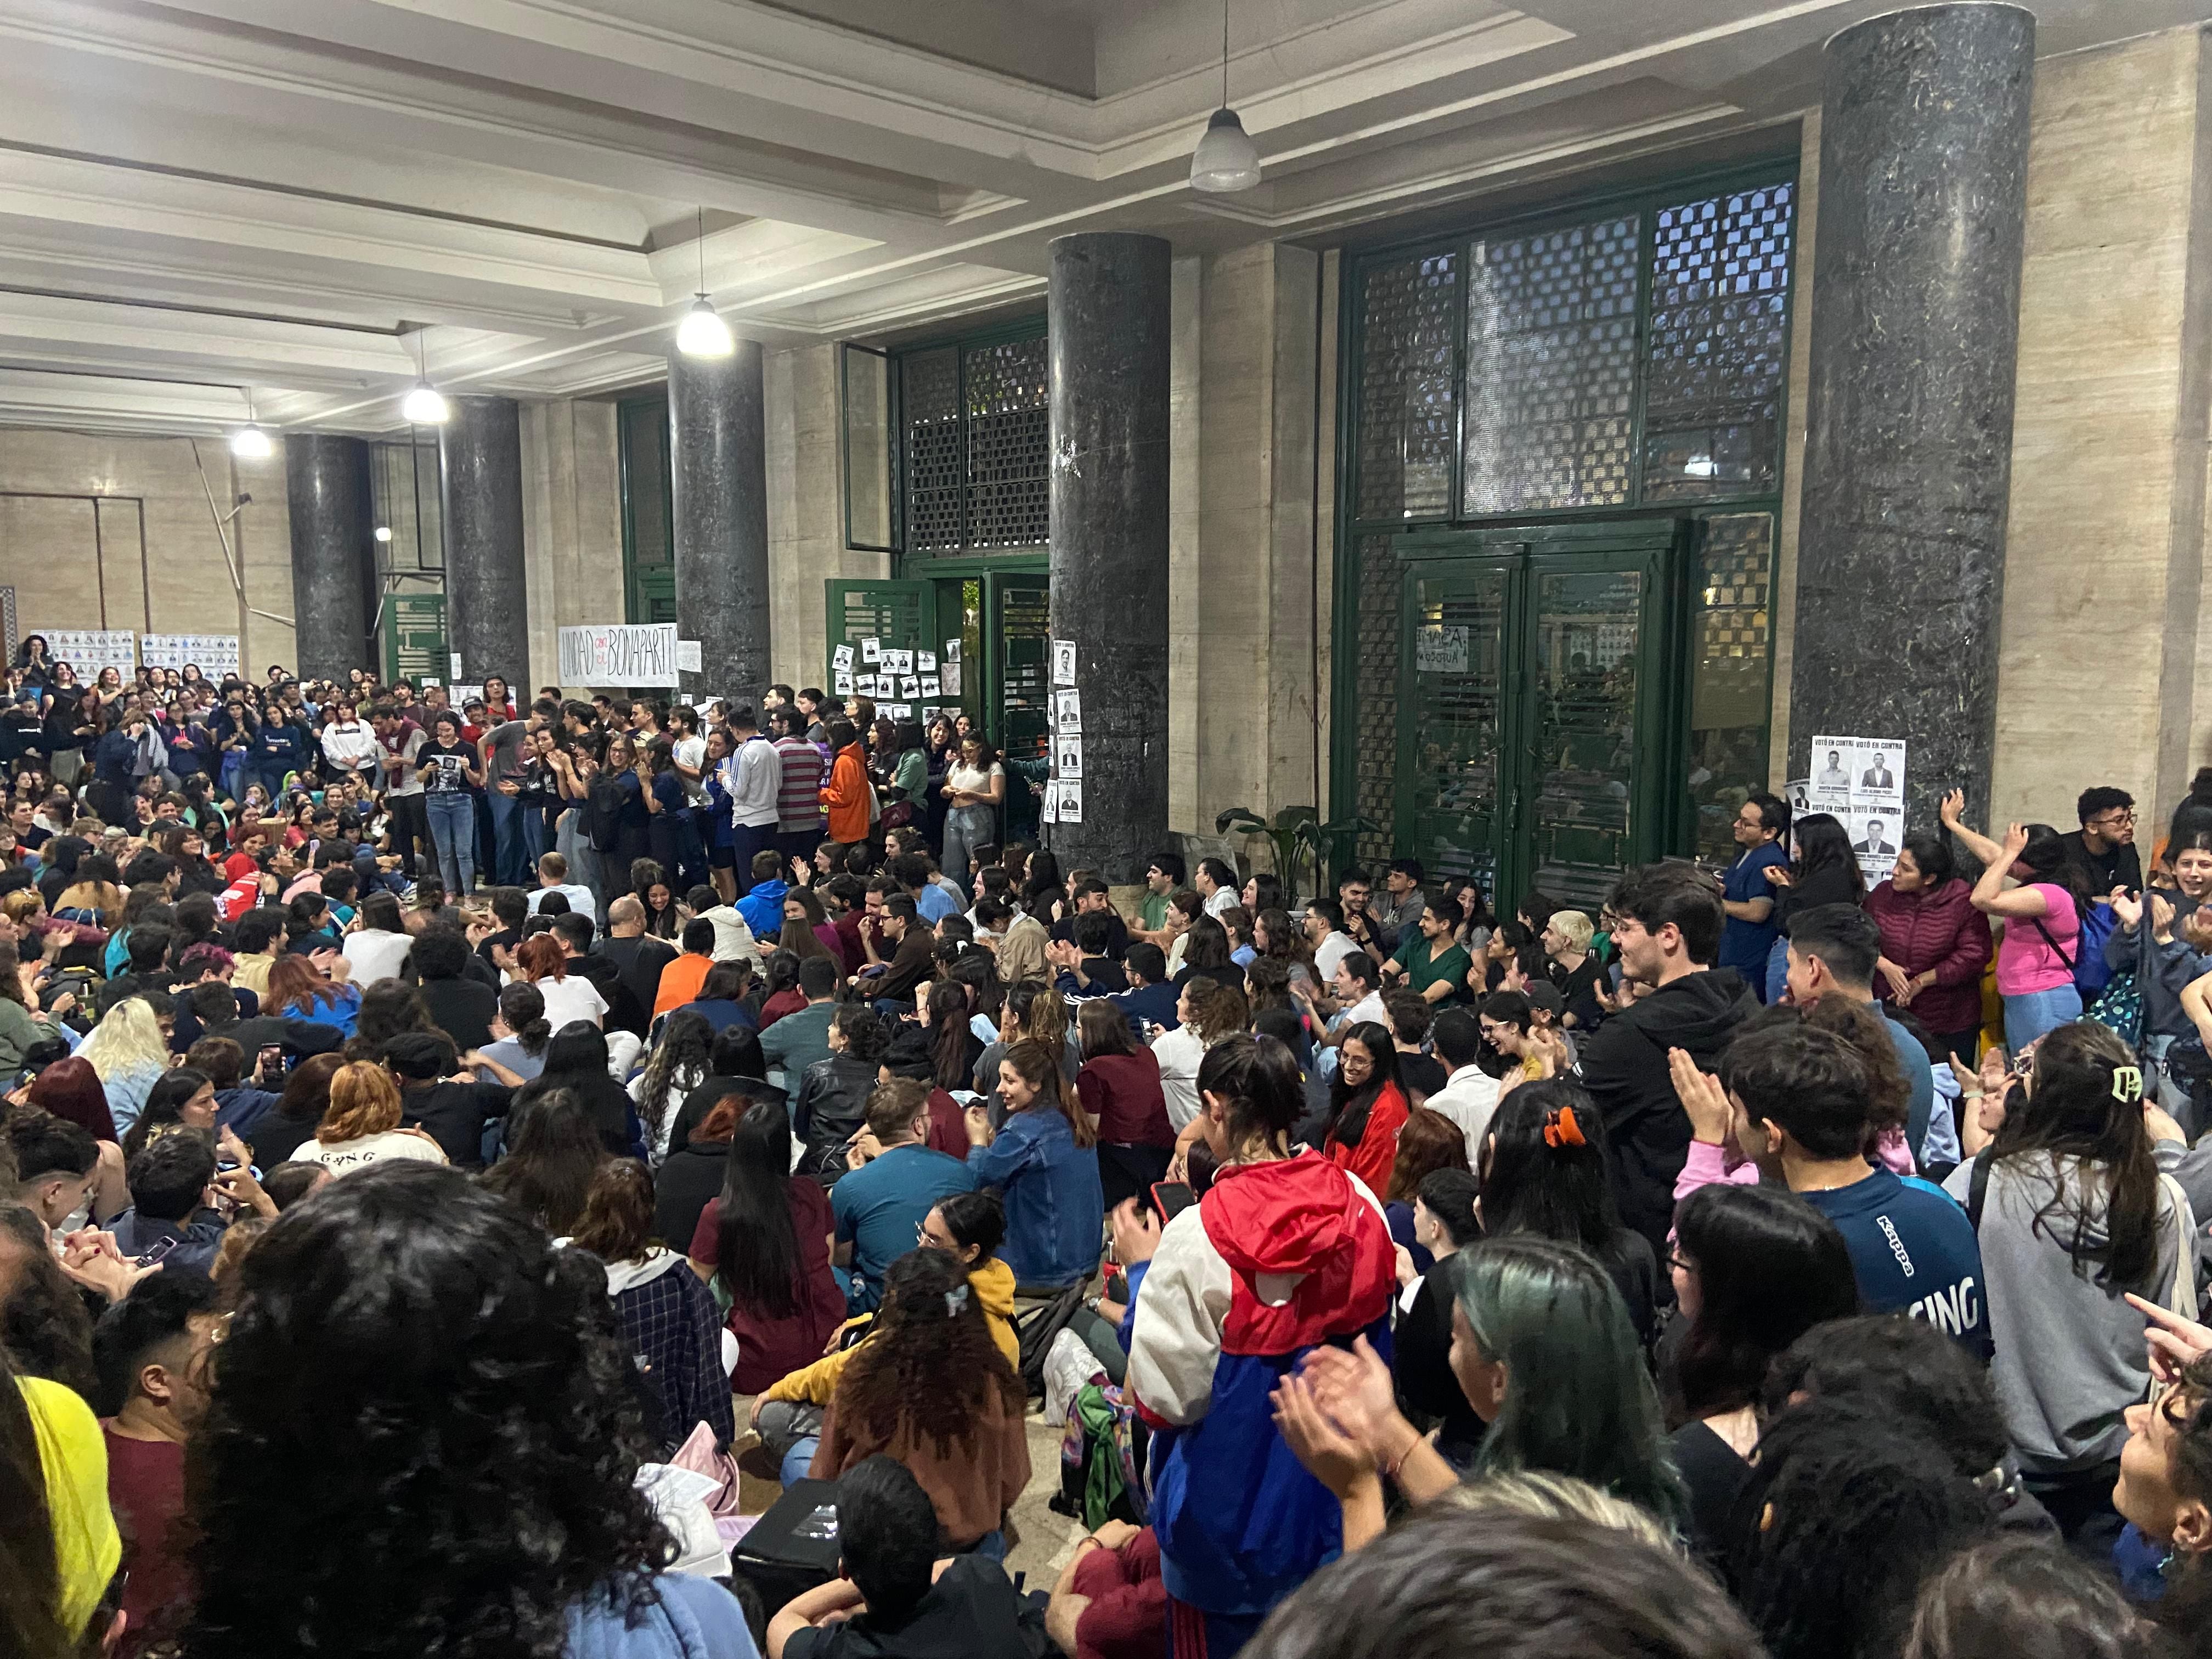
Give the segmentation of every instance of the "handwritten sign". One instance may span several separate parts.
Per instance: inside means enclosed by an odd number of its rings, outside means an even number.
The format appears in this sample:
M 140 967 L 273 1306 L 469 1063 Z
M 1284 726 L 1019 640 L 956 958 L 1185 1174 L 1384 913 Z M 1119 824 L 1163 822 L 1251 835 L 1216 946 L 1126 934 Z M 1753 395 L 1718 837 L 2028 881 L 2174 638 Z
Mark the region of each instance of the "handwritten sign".
M 676 623 L 617 624 L 563 627 L 557 629 L 561 683 L 565 684 L 673 687 L 678 684 L 678 641 Z

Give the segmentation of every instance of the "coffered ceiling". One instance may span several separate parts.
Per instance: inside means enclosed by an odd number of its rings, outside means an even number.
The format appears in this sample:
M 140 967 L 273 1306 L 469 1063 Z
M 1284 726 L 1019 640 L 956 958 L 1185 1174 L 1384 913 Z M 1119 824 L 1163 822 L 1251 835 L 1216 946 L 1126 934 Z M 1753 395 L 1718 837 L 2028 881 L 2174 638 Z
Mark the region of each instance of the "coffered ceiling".
M 1273 237 L 1326 240 L 1366 223 L 1660 149 L 1780 124 L 1816 100 L 1819 43 L 1890 0 L 1228 0 L 1228 95 L 1261 150 L 1265 182 L 1244 195 L 1201 198 L 1187 187 L 1188 155 L 1224 90 L 1220 0 L 0 0 L 0 422 L 206 432 L 256 414 L 266 423 L 389 431 L 421 352 L 441 388 L 536 397 L 586 394 L 655 377 L 674 323 L 702 280 L 737 331 L 775 343 L 866 336 L 1042 295 L 1050 239 L 1077 229 L 1142 229 L 1200 252 Z M 2045 53 L 2212 17 L 2212 0 L 2047 0 L 2037 6 Z

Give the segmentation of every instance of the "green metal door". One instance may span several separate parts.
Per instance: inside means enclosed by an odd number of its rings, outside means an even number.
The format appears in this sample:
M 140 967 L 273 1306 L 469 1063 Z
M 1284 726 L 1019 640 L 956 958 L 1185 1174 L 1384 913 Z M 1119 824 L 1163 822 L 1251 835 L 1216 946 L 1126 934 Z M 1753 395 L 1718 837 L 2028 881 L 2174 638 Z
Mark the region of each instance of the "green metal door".
M 875 676 L 878 665 L 863 659 L 864 641 L 873 638 L 884 647 L 919 652 L 939 650 L 934 584 L 921 580 L 830 580 L 826 583 L 827 636 L 822 686 L 836 692 L 835 647 L 844 644 L 853 647 L 854 676 Z M 880 704 L 903 701 L 896 696 L 878 694 L 873 700 Z M 920 703 L 914 703 L 918 719 Z
M 388 683 L 404 677 L 420 686 L 428 683 L 446 684 L 449 678 L 449 660 L 445 618 L 445 595 L 441 592 L 394 593 L 386 603 L 384 629 L 386 678 Z
M 1048 576 L 995 572 L 988 578 L 994 627 L 989 646 L 994 659 L 996 704 L 987 718 L 1010 775 L 1004 831 L 1006 840 L 1036 840 L 1042 784 L 1049 771 L 1050 723 L 1050 639 Z M 1029 788 L 1014 787 L 1016 779 L 1025 781 Z
M 1420 860 L 1432 878 L 1461 873 L 1479 879 L 1495 903 L 1540 890 L 1553 901 L 1594 911 L 1625 869 L 1668 854 L 1689 852 L 1690 822 L 1681 759 L 1686 746 L 1686 520 L 1403 538 L 1404 622 L 1400 676 L 1396 843 Z

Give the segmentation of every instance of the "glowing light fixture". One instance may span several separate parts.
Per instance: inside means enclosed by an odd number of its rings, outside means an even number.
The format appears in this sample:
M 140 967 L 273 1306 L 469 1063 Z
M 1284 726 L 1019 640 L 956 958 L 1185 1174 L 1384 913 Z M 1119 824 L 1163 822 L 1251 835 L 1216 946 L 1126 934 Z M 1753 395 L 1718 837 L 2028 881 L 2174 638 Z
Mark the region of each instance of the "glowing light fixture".
M 392 538 L 392 530 L 387 526 L 379 526 L 374 528 L 374 540 L 380 544 L 388 544 Z
M 732 331 L 713 306 L 705 286 L 703 263 L 703 206 L 698 210 L 698 235 L 696 239 L 700 285 L 692 307 L 687 311 L 678 328 L 676 342 L 678 351 L 684 356 L 707 360 L 729 357 L 735 348 Z
M 427 343 L 422 329 L 416 331 L 418 362 L 418 380 L 405 395 L 401 406 L 402 416 L 411 425 L 441 425 L 449 418 L 450 410 L 447 400 L 430 383 L 427 375 Z
M 247 424 L 234 431 L 229 438 L 229 446 L 233 454 L 241 459 L 266 459 L 273 453 L 273 444 L 268 433 L 259 426 L 255 417 L 252 392 L 246 392 L 248 416 Z
M 1194 189 L 1205 193 L 1232 193 L 1254 188 L 1261 180 L 1261 164 L 1256 148 L 1229 102 L 1229 0 L 1223 0 L 1223 106 L 1213 112 L 1191 160 L 1189 183 Z

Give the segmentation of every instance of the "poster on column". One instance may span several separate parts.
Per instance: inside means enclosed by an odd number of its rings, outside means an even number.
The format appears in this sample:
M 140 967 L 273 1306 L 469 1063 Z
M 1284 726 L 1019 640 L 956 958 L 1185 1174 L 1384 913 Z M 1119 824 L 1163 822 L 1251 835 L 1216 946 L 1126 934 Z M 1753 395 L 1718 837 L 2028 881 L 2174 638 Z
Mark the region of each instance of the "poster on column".
M 589 625 L 557 629 L 560 683 L 569 685 L 613 685 L 639 687 L 675 687 L 678 683 L 678 641 L 676 623 Z
M 1083 786 L 1080 781 L 1067 781 L 1059 783 L 1060 806 L 1059 822 L 1064 823 L 1080 823 L 1083 820 Z
M 1054 639 L 1052 642 L 1053 684 L 1056 686 L 1073 686 L 1076 684 L 1077 666 L 1076 643 L 1070 640 Z
M 1057 782 L 1048 781 L 1043 787 L 1040 817 L 1042 823 L 1056 824 L 1060 820 L 1060 787 Z
M 69 663 L 81 681 L 91 682 L 103 668 L 114 667 L 126 678 L 136 672 L 136 634 L 131 630 L 92 630 L 31 628 L 25 632 L 42 634 L 47 641 L 50 656 L 54 661 Z
M 1079 734 L 1082 729 L 1082 718 L 1079 690 L 1070 689 L 1053 692 L 1054 726 L 1058 732 Z
M 240 636 L 234 635 L 146 635 L 143 636 L 139 643 L 139 660 L 146 667 L 180 670 L 189 665 L 197 666 L 209 678 L 219 679 L 225 675 L 244 672 Z
M 700 672 L 703 671 L 702 641 L 696 640 L 680 640 L 677 641 L 677 666 L 679 672 Z
M 1068 734 L 1063 733 L 1055 738 L 1053 748 L 1055 775 L 1062 780 L 1080 781 L 1083 776 L 1083 743 L 1079 733 Z
M 1905 828 L 1905 781 L 1907 747 L 1902 740 L 1890 738 L 1816 735 L 1812 744 L 1813 778 L 1808 797 L 1814 811 L 1832 813 L 1843 823 L 1863 874 L 1869 884 L 1887 879 L 1893 869 Z

